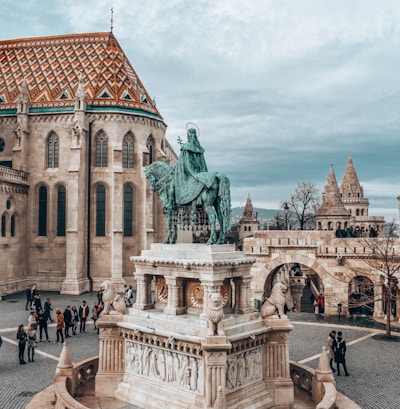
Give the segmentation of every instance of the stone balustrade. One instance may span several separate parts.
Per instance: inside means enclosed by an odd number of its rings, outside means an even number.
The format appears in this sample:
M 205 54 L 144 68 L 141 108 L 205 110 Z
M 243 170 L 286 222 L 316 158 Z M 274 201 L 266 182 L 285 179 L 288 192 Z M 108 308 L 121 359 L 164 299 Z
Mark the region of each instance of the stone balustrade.
M 290 375 L 295 387 L 296 387 L 304 391 L 312 398 L 312 382 L 315 372 L 315 370 L 293 361 L 290 361 Z M 336 404 L 337 392 L 335 384 L 330 382 L 323 382 L 323 390 L 324 392 L 322 400 L 316 405 L 316 409 L 335 409 L 337 408 Z
M 54 409 L 90 409 L 77 401 L 73 397 L 80 388 L 84 388 L 88 381 L 95 378 L 98 370 L 99 357 L 90 358 L 73 365 L 72 376 L 62 375 L 56 376 L 54 387 L 54 394 L 55 396 Z
M 0 166 L 0 180 L 2 181 L 17 182 L 25 184 L 27 183 L 27 181 L 29 173 L 19 170 L 17 170 L 2 166 Z

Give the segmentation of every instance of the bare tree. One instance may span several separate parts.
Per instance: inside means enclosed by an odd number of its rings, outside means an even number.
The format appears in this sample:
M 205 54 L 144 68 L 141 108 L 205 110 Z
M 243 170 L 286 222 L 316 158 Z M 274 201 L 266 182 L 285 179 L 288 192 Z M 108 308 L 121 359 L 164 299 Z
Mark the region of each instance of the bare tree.
M 366 256 L 363 260 L 367 268 L 360 271 L 359 282 L 354 283 L 358 286 L 358 292 L 350 297 L 349 302 L 349 307 L 356 307 L 367 308 L 377 302 L 382 302 L 386 317 L 385 325 L 386 327 L 386 338 L 391 339 L 391 323 L 392 309 L 396 301 L 396 294 L 400 279 L 400 244 L 399 240 L 393 233 L 396 227 L 393 220 L 387 232 L 381 232 L 382 237 L 373 237 L 357 239 L 357 244 L 362 246 L 365 250 Z M 368 282 L 362 281 L 362 277 L 370 277 L 376 282 L 377 274 L 380 279 L 378 286 L 380 287 L 378 292 L 376 286 L 369 285 Z M 346 245 L 349 249 L 353 249 L 352 239 L 346 239 Z
M 315 217 L 319 210 L 321 205 L 319 190 L 315 184 L 311 182 L 300 182 L 297 186 L 294 192 L 291 196 L 289 200 L 281 203 L 281 206 L 284 210 L 286 205 L 287 205 L 289 213 L 287 216 L 289 220 L 295 219 L 299 226 L 300 230 L 313 229 L 315 225 Z

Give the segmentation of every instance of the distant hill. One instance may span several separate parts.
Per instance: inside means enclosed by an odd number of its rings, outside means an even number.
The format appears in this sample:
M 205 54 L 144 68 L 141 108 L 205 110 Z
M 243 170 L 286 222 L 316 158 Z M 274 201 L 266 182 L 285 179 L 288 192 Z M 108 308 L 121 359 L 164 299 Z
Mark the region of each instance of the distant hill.
M 268 209 L 258 208 L 254 207 L 254 212 L 258 213 L 258 218 L 261 219 L 273 219 L 276 215 L 278 213 L 282 213 L 284 212 L 280 209 Z M 232 208 L 232 218 L 235 219 L 235 218 L 240 219 L 243 213 L 244 209 L 244 207 L 234 207 L 236 208 Z

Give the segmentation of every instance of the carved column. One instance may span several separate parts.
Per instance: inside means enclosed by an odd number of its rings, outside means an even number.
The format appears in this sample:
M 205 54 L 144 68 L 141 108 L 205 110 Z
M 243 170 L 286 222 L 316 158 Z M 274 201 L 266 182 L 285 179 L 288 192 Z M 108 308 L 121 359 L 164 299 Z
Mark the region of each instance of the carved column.
M 214 337 L 207 337 L 205 341 L 202 344 L 204 352 L 205 368 L 204 391 L 205 393 L 206 409 L 210 409 L 214 408 L 215 401 L 217 398 L 218 392 L 218 388 L 221 387 L 223 395 L 225 394 L 226 382 L 227 356 L 227 352 L 231 349 L 232 345 L 226 341 L 226 336 L 216 336 Z
M 291 409 L 294 401 L 294 395 L 293 384 L 290 375 L 289 352 L 289 331 L 294 328 L 287 319 L 270 319 L 266 321 L 267 326 L 271 326 L 271 335 L 268 343 L 264 345 L 264 363 L 263 361 L 264 372 L 263 376 L 266 382 L 268 390 L 273 391 L 276 407 Z
M 133 306 L 133 308 L 140 309 L 144 310 L 154 308 L 154 306 L 151 300 L 151 284 L 152 276 L 140 274 L 136 273 L 137 287 L 137 295 L 136 302 Z
M 251 279 L 251 277 L 240 277 L 235 280 L 235 313 L 239 313 L 243 314 L 245 313 L 249 313 L 253 311 L 253 309 L 250 303 L 249 294 Z
M 175 315 L 182 314 L 186 312 L 186 308 L 183 304 L 183 296 L 182 279 L 174 277 L 165 277 L 166 282 L 168 286 L 168 296 L 167 300 L 168 304 L 164 309 L 164 314 Z
M 116 326 L 115 320 L 119 321 L 122 320 L 122 316 L 117 318 L 112 316 L 105 316 L 107 317 L 102 317 L 96 322 L 100 329 L 99 361 L 99 365 L 95 383 L 95 393 L 96 397 L 114 397 L 114 392 L 118 385 L 122 380 L 125 367 L 125 340 L 120 338 L 119 337 L 119 330 Z

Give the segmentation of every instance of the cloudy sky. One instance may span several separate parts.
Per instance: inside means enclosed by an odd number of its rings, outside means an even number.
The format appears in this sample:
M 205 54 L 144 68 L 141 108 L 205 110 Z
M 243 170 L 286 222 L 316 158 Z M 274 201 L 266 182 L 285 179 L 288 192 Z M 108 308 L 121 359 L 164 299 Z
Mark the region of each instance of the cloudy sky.
M 209 170 L 223 172 L 230 177 L 233 206 L 243 205 L 249 193 L 256 207 L 275 208 L 292 193 L 299 182 L 308 181 L 316 183 L 322 192 L 332 162 L 334 164 L 337 180 L 341 182 L 348 155 L 351 154 L 366 197 L 370 198 L 370 215 L 383 215 L 389 221 L 398 217 L 396 197 L 400 194 L 400 0 L 148 0 L 144 1 L 124 0 L 28 0 L 20 1 L 0 0 L 0 38 L 5 39 L 103 31 L 110 30 L 110 8 L 114 9 L 114 33 L 149 93 L 153 97 L 168 127 L 167 138 L 178 152 L 177 136 L 185 137 L 185 124 L 190 121 L 197 123 L 201 131 L 200 140 L 206 151 L 206 159 Z

